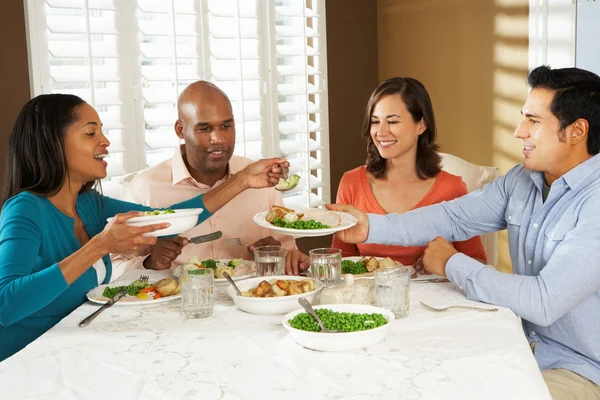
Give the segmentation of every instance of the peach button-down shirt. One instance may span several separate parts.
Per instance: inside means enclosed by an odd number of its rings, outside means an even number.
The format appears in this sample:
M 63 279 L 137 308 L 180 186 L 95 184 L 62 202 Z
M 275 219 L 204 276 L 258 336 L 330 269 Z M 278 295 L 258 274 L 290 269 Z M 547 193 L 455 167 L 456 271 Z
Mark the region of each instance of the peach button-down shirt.
M 297 248 L 293 238 L 259 226 L 253 222 L 253 215 L 267 210 L 274 205 L 283 205 L 281 193 L 272 188 L 266 189 L 247 189 L 217 211 L 207 220 L 179 236 L 190 238 L 222 230 L 223 237 L 217 240 L 200 244 L 189 244 L 183 248 L 181 255 L 172 263 L 172 268 L 187 262 L 192 255 L 202 259 L 228 259 L 237 258 L 252 259 L 252 255 L 242 246 L 224 246 L 223 238 L 240 238 L 245 243 L 249 245 L 266 236 L 272 236 L 281 242 L 283 247 L 289 250 Z M 177 149 L 172 158 L 155 166 L 123 178 L 122 182 L 125 200 L 157 208 L 163 208 L 175 203 L 186 200 L 208 191 L 212 188 L 192 178 L 182 158 L 181 150 Z M 147 256 L 137 256 L 113 255 L 113 275 L 117 276 L 126 270 L 143 268 L 142 262 Z M 233 174 L 241 170 L 254 161 L 234 155 L 229 162 L 228 175 L 214 185 L 215 187 L 221 184 Z M 150 252 L 148 247 L 141 254 Z

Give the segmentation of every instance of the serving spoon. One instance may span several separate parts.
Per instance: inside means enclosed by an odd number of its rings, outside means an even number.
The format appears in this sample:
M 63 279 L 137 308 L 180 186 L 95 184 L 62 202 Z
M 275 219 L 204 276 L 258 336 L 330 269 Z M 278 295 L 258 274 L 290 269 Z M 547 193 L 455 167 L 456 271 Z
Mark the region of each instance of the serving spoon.
M 320 333 L 343 333 L 343 331 L 341 330 L 330 330 L 325 327 L 322 321 L 316 313 L 312 307 L 309 301 L 302 297 L 298 299 L 299 304 L 311 315 L 313 316 L 319 325 L 321 329 Z
M 280 165 L 280 167 L 282 171 L 283 178 L 288 184 L 286 188 L 279 187 L 278 188 L 279 184 L 275 186 L 275 189 L 281 192 L 284 192 L 289 191 L 293 189 L 298 185 L 299 181 L 299 180 L 295 183 L 293 185 L 289 185 L 289 184 L 288 180 L 289 178 L 288 174 L 284 165 Z
M 238 296 L 242 296 L 242 294 L 240 290 L 235 283 L 231 277 L 228 272 L 225 271 L 224 270 L 222 274 L 234 288 Z

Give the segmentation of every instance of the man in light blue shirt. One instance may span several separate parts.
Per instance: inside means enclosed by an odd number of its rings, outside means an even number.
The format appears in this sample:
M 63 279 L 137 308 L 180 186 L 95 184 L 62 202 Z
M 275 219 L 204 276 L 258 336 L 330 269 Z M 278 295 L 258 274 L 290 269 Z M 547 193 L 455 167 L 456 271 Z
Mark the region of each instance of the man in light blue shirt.
M 523 118 L 513 135 L 523 142 L 524 161 L 506 174 L 479 190 L 456 200 L 415 210 L 404 214 L 367 215 L 349 206 L 329 205 L 331 209 L 350 212 L 360 220 L 355 227 L 337 234 L 342 241 L 353 243 L 367 242 L 390 245 L 417 246 L 429 243 L 423 259 L 423 266 L 427 271 L 447 277 L 462 288 L 470 299 L 507 307 L 522 317 L 525 334 L 534 348 L 535 356 L 554 399 L 600 399 L 600 273 L 600 127 L 600 77 L 590 72 L 575 68 L 557 69 L 539 67 L 529 72 L 528 83 L 532 89 L 522 109 Z M 484 233 L 508 228 L 509 247 L 514 275 L 499 272 L 455 250 L 449 242 L 461 241 Z

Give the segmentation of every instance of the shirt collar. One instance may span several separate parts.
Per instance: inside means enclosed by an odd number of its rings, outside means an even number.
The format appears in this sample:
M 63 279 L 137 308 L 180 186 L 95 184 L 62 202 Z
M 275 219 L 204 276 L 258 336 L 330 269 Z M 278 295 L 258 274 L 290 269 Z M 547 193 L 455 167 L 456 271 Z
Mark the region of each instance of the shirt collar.
M 573 168 L 562 176 L 556 181 L 561 180 L 572 189 L 573 189 L 587 177 L 592 173 L 600 169 L 600 154 L 597 154 Z M 538 189 L 542 190 L 544 183 L 544 174 L 539 171 L 530 171 L 531 177 Z
M 182 150 L 183 144 L 176 149 L 171 159 L 172 179 L 173 186 L 184 181 L 194 182 L 197 186 L 207 186 L 203 184 L 196 182 L 189 172 L 189 171 L 183 159 Z M 228 172 L 226 176 L 215 184 L 215 186 L 222 183 L 232 175 L 242 170 L 245 167 L 244 158 L 234 155 L 230 159 L 228 166 Z

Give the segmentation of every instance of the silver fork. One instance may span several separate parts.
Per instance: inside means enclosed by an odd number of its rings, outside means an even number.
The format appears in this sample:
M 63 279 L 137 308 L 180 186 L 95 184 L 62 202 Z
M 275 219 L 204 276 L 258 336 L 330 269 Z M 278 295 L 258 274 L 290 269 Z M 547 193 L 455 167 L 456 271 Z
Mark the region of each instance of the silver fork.
M 244 243 L 240 238 L 225 238 L 223 242 L 225 246 L 232 246 L 237 245 L 239 246 L 250 247 Z
M 139 279 L 142 283 L 147 284 L 149 280 L 149 276 L 145 275 L 141 275 Z
M 451 308 L 457 308 L 473 310 L 483 312 L 495 312 L 499 310 L 498 308 L 487 308 L 475 307 L 459 305 L 452 305 L 447 307 L 441 308 L 437 308 L 430 306 L 426 304 L 421 301 L 420 304 L 427 309 L 431 311 L 438 312 L 442 312 L 446 311 Z

